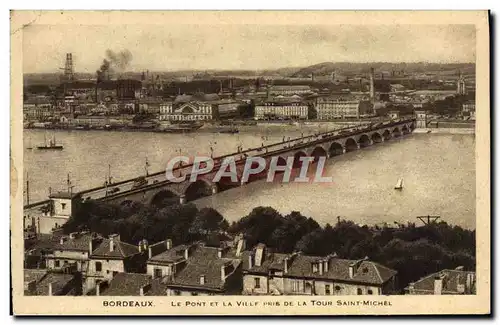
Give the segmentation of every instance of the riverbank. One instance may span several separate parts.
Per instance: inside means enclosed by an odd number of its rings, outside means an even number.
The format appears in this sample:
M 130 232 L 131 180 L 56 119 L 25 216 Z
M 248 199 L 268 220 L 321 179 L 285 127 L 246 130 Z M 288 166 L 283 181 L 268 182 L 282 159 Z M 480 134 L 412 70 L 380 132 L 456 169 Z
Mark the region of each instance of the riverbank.
M 433 134 L 475 134 L 475 128 L 418 128 L 413 131 L 413 132 L 417 134 L 422 134 L 426 133 Z

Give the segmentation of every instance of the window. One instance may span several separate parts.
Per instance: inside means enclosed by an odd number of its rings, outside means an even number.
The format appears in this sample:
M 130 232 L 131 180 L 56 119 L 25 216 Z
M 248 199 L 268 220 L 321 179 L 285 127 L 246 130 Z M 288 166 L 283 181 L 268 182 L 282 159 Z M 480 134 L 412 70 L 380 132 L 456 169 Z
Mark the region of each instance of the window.
M 174 290 L 174 295 L 179 296 L 180 296 L 181 292 L 178 290 Z
M 196 292 L 191 292 L 191 296 L 198 296 L 198 293 Z
M 154 278 L 161 278 L 162 276 L 162 269 L 160 268 L 155 268 L 154 271 Z
M 293 281 L 292 284 L 292 291 L 295 292 L 299 292 L 300 288 L 299 290 L 300 285 L 299 281 Z
M 327 295 L 331 295 L 331 292 L 330 285 L 325 285 L 325 294 Z
M 362 295 L 363 293 L 362 289 L 360 288 L 358 288 L 357 291 L 357 295 Z
M 56 260 L 54 261 L 55 267 L 60 267 L 60 261 Z
M 336 287 L 335 285 L 335 290 L 338 291 L 340 291 L 342 288 L 341 287 L 337 285 Z
M 366 292 L 370 295 L 374 294 L 372 293 L 374 292 L 370 289 Z
M 254 286 L 256 288 L 260 288 L 260 278 L 254 278 L 254 283 L 255 281 Z
M 101 272 L 102 270 L 102 263 L 100 262 L 96 262 L 95 264 L 95 268 L 97 272 Z
M 65 209 L 66 205 L 66 203 L 61 203 L 61 206 L 63 210 Z

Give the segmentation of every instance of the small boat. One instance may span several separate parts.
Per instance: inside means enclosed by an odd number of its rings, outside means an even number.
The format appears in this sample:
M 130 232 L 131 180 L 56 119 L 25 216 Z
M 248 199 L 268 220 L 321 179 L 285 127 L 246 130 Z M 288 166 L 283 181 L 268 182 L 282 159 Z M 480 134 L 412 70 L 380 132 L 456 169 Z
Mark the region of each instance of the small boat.
M 401 178 L 399 178 L 397 183 L 395 187 L 393 188 L 397 190 L 402 190 L 403 188 L 403 179 Z
M 55 135 L 52 139 L 51 138 L 47 144 L 46 138 L 44 145 L 38 146 L 37 147 L 38 150 L 62 150 L 63 148 L 63 146 L 62 145 L 58 145 L 56 144 Z

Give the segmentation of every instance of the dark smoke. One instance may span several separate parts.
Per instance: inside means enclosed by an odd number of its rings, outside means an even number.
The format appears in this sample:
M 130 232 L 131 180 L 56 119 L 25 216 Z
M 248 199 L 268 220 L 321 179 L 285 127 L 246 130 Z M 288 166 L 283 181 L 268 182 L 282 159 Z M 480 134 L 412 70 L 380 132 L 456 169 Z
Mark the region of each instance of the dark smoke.
M 111 73 L 115 71 L 123 72 L 129 65 L 133 57 L 131 52 L 128 50 L 124 50 L 119 52 L 115 52 L 109 49 L 105 53 L 106 58 L 103 61 L 101 65 L 99 70 L 97 71 L 97 75 L 98 81 L 109 79 Z

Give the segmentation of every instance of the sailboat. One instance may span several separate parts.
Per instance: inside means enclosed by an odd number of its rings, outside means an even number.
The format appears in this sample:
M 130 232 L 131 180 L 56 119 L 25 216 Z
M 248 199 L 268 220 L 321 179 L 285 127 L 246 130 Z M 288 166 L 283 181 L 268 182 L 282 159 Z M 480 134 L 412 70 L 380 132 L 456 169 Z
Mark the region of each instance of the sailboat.
M 399 178 L 396 185 L 395 185 L 394 189 L 398 190 L 402 190 L 403 188 L 403 179 L 401 178 Z
M 63 146 L 62 145 L 58 145 L 57 146 L 55 137 L 54 135 L 52 139 L 49 139 L 49 140 L 48 144 L 46 139 L 45 137 L 45 141 L 44 145 L 38 146 L 37 145 L 37 149 L 42 150 L 62 150 L 63 148 Z

